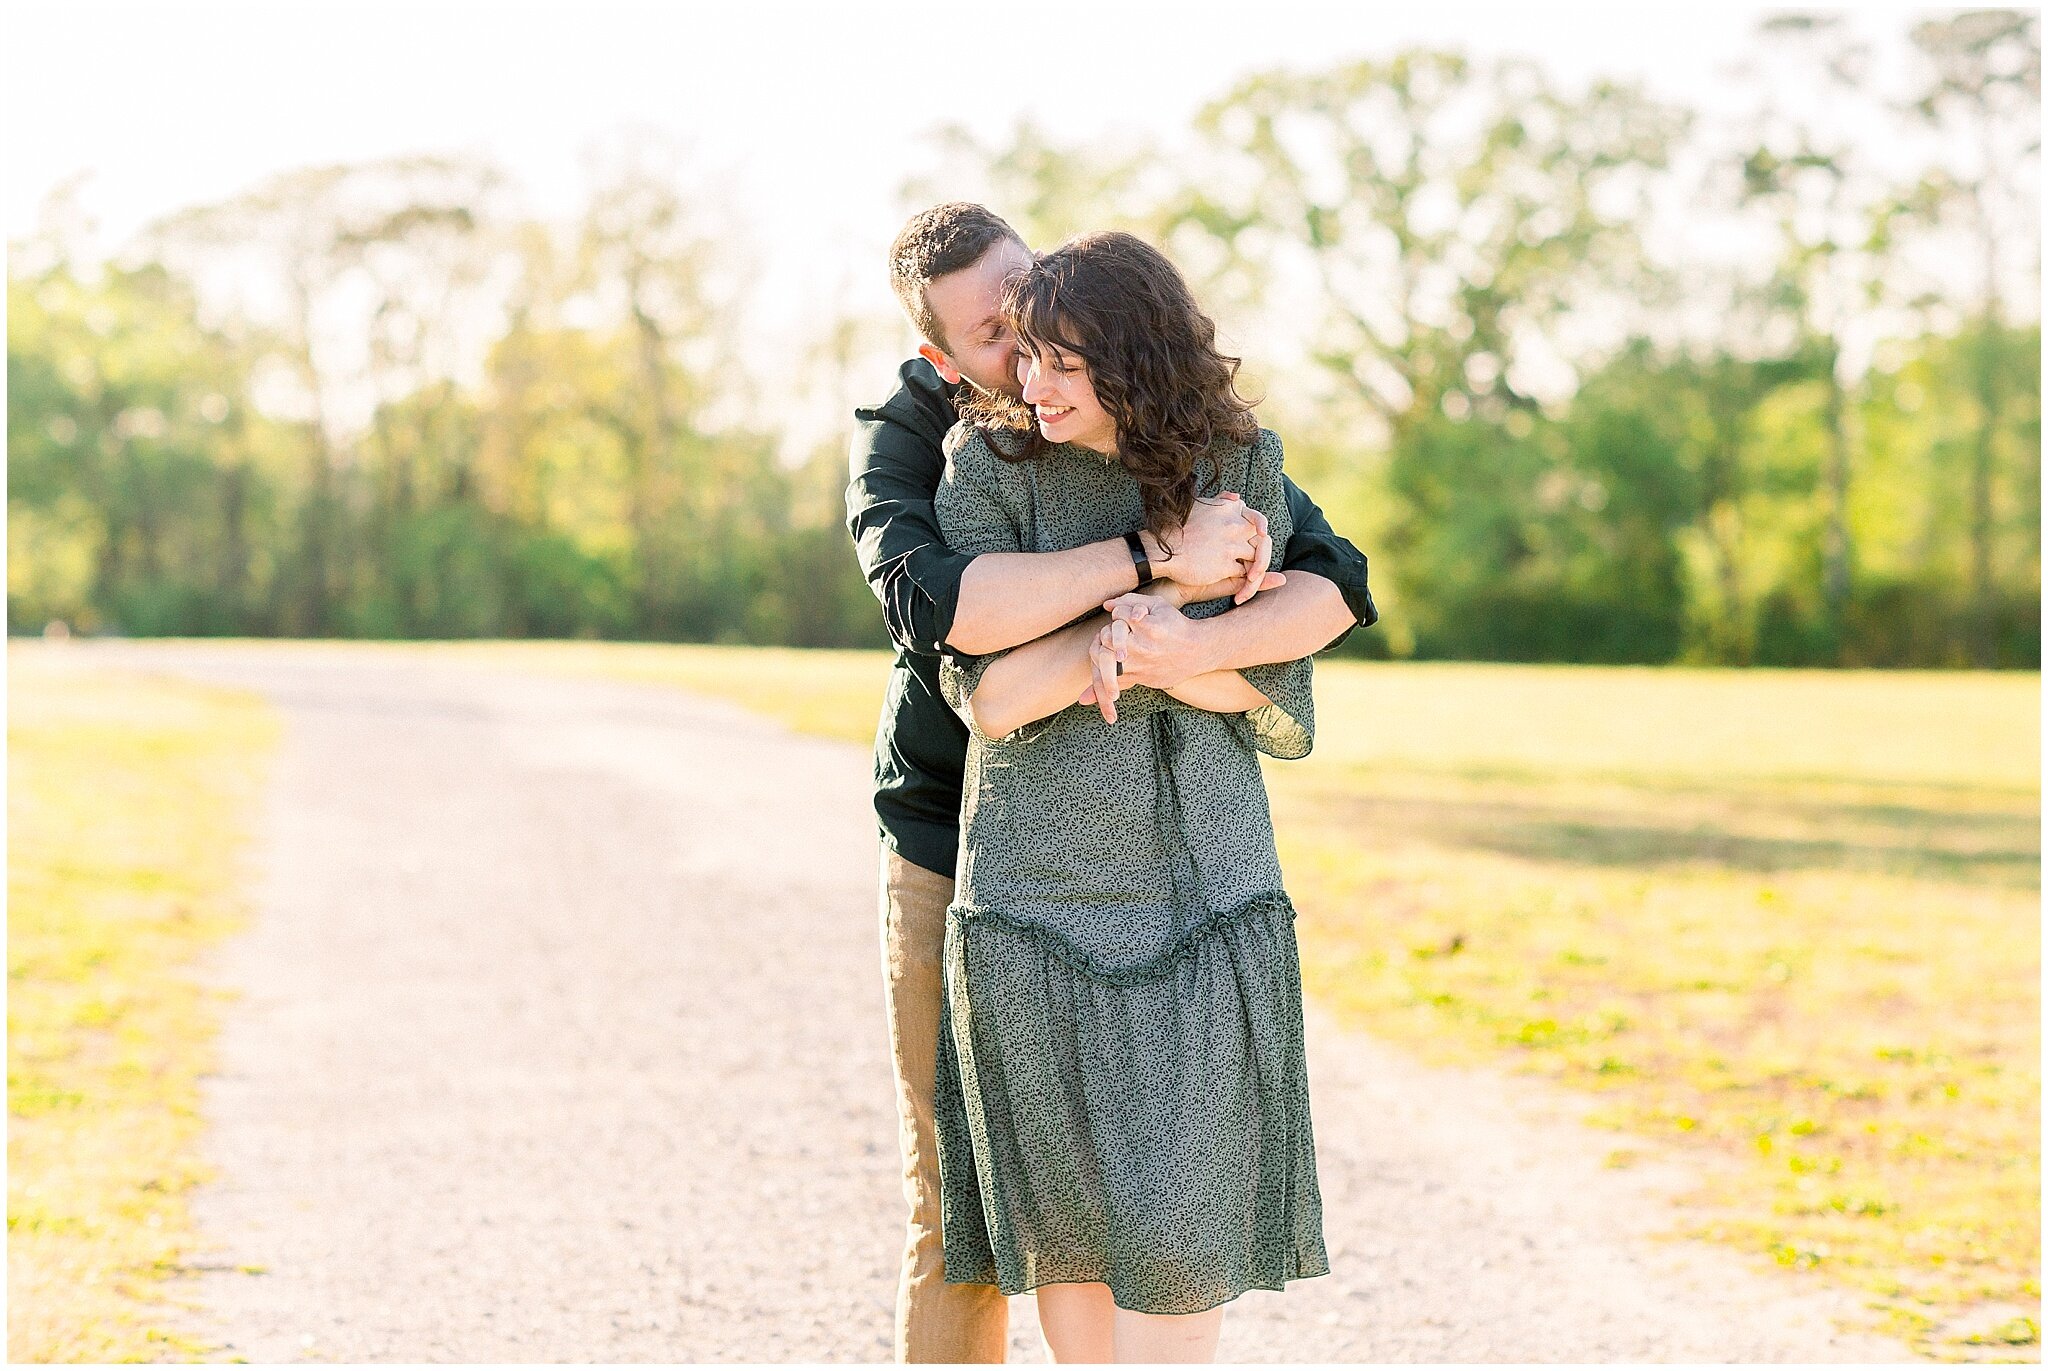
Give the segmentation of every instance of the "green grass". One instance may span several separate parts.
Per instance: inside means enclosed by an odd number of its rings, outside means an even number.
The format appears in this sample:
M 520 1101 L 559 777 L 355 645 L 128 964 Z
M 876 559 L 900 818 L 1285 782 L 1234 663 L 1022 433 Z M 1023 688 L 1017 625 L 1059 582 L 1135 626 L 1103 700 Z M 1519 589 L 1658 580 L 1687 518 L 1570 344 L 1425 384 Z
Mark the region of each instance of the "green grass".
M 181 1359 L 207 1350 L 165 1329 L 166 1278 L 180 1272 L 191 1240 L 185 1194 L 206 1175 L 195 1159 L 199 1077 L 210 1067 L 216 1005 L 187 972 L 194 953 L 241 926 L 245 828 L 277 726 L 261 697 L 73 664 L 63 653 L 9 645 L 8 1352 L 12 1362 L 98 1362 Z
M 1936 1357 L 2012 1355 L 2039 1320 L 2039 675 L 1343 665 L 1322 673 L 1323 749 L 1306 766 L 1270 769 L 1286 867 L 1312 912 L 1302 928 L 1308 992 L 1432 1060 L 1498 1059 L 1591 1093 L 1594 1120 L 1713 1160 L 1679 1227 L 1866 1290 L 1887 1327 Z

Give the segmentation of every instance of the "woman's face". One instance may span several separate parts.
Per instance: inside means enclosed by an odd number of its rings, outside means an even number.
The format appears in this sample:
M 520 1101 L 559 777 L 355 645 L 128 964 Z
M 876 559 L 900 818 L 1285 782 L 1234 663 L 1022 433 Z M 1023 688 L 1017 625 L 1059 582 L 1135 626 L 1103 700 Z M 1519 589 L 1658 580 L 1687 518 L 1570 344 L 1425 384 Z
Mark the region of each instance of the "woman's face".
M 1024 402 L 1033 407 L 1040 431 L 1049 443 L 1072 443 L 1110 456 L 1116 453 L 1116 430 L 1114 421 L 1098 401 L 1084 360 L 1047 344 L 1035 355 L 1020 351 L 1018 362 Z

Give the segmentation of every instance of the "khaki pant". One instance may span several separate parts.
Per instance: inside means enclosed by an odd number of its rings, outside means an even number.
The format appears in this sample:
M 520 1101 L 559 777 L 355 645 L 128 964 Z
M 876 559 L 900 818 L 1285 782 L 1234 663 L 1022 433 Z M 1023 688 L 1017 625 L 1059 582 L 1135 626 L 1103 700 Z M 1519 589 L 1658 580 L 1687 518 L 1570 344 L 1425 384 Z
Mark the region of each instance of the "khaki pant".
M 906 861 L 884 844 L 882 851 L 881 939 L 886 1008 L 897 1078 L 904 1193 L 910 1210 L 897 1299 L 895 1349 L 898 1362 L 1000 1363 L 1006 1360 L 1008 1300 L 995 1285 L 944 1282 L 939 1170 L 933 1108 L 946 910 L 954 891 L 953 879 Z

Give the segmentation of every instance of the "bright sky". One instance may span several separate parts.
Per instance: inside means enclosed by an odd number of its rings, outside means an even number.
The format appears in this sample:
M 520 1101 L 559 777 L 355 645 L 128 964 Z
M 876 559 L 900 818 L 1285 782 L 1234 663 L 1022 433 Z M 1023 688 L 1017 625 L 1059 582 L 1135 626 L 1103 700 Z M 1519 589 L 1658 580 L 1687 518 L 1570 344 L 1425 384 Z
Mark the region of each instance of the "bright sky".
M 1535 58 L 1568 87 L 1600 74 L 1644 80 L 1652 92 L 1709 111 L 1726 108 L 1740 90 L 1727 74 L 1764 11 L 1729 5 L 1406 5 L 1075 1 L 1004 6 L 806 5 L 739 0 L 715 4 L 516 3 L 312 3 L 114 5 L 47 0 L 9 5 L 7 228 L 11 237 L 32 228 L 40 199 L 63 178 L 90 171 L 83 199 L 112 247 L 159 213 L 227 196 L 287 167 L 416 152 L 485 153 L 511 172 L 535 213 L 570 214 L 587 188 L 582 156 L 594 142 L 638 124 L 690 141 L 706 166 L 726 171 L 761 258 L 760 309 L 781 332 L 822 308 L 893 315 L 880 260 L 900 220 L 898 184 L 933 160 L 927 131 L 949 118 L 994 137 L 1026 113 L 1057 135 L 1085 138 L 1147 132 L 1174 137 L 1199 105 L 1251 70 L 1276 65 L 1314 67 L 1421 43 Z M 1856 23 L 1896 64 L 1910 11 L 1864 7 Z

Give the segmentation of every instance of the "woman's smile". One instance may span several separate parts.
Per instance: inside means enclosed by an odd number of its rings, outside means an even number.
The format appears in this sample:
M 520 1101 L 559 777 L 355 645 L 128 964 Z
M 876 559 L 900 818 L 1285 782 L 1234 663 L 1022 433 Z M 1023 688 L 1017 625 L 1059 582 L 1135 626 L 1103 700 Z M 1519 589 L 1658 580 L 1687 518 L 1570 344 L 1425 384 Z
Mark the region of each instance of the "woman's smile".
M 1054 347 L 1042 355 L 1020 350 L 1019 365 L 1023 399 L 1032 409 L 1042 436 L 1053 443 L 1072 443 L 1107 455 L 1115 452 L 1115 424 L 1103 408 L 1094 391 L 1085 362 Z

